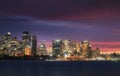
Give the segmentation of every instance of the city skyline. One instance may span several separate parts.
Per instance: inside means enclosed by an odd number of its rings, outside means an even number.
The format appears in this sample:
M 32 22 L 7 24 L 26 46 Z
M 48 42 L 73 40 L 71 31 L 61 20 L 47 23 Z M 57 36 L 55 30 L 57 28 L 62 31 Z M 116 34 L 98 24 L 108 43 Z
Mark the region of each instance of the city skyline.
M 113 52 L 118 53 L 120 53 L 119 49 L 117 48 L 118 49 L 114 48 L 113 50 L 113 47 L 119 47 L 120 42 L 119 44 L 119 42 L 112 42 L 112 45 L 110 44 L 111 42 L 92 42 L 88 40 L 84 40 L 86 41 L 89 41 L 91 46 L 92 46 L 92 49 L 100 48 L 102 54 L 103 53 L 109 53 L 107 54 L 111 53 L 115 53 Z M 52 41 L 55 40 L 62 40 L 62 41 L 66 40 L 70 40 L 77 43 L 81 44 L 82 41 L 85 41 L 83 40 L 79 41 L 77 40 L 66 38 L 67 39 L 62 38 L 55 38 L 57 39 L 53 39 L 49 41 L 47 40 L 37 40 L 37 47 L 38 47 L 42 44 L 40 43 L 45 43 L 46 46 L 49 52 L 50 51 L 52 50 Z M 29 35 L 34 36 L 36 36 L 37 39 L 37 36 L 31 32 L 25 31 L 24 31 L 20 34 L 22 35 L 18 35 L 21 37 L 18 38 L 15 34 L 14 36 L 11 32 L 7 32 L 6 34 L 1 35 L 1 37 L 6 35 L 10 34 L 11 36 L 11 37 L 15 38 L 19 41 L 23 40 L 23 34 L 25 33 L 29 33 Z M 118 46 L 115 45 L 116 43 L 117 45 Z M 107 46 L 108 48 L 105 47 Z M 104 46 L 105 44 L 106 46 Z M 110 45 L 110 49 L 109 47 Z M 3 38 L 1 38 L 1 39 L 2 39 Z M 98 44 L 99 44 L 99 45 L 98 46 Z
M 93 46 L 94 46 L 108 50 L 114 51 L 114 49 L 118 49 L 116 50 L 120 51 L 120 46 L 119 48 L 120 42 L 120 30 L 119 32 L 120 24 L 120 6 L 118 2 L 116 2 L 116 0 L 91 0 L 92 1 L 87 0 L 83 1 L 83 0 L 76 1 L 78 0 L 71 1 L 65 0 L 67 1 L 61 0 L 50 0 L 52 1 L 46 0 L 47 1 L 41 0 L 42 1 L 35 0 L 31 0 L 28 2 L 23 0 L 19 1 L 11 0 L 12 1 L 7 0 L 1 1 L 0 2 L 0 27 L 1 25 L 0 35 L 4 34 L 9 31 L 14 35 L 17 35 L 19 39 L 22 32 L 20 31 L 29 31 L 36 35 L 37 35 L 39 43 L 42 40 L 48 40 L 48 42 L 54 39 L 59 38 L 77 40 L 75 41 L 89 40 Z

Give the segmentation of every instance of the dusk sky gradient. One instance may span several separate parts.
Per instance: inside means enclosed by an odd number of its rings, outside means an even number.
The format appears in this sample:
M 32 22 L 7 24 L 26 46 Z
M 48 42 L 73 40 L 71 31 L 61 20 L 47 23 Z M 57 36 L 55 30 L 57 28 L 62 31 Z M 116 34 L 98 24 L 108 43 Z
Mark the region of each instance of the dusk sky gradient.
M 37 35 L 39 43 L 42 40 L 47 40 L 48 42 L 52 40 L 57 38 L 66 39 L 72 39 L 77 41 L 88 40 L 92 43 L 94 47 L 98 47 L 102 49 L 113 49 L 110 51 L 114 51 L 116 48 L 118 52 L 119 50 L 120 52 L 120 3 L 117 1 L 119 0 L 0 0 L 0 35 L 2 35 L 9 31 L 14 35 L 16 35 L 20 38 L 23 31 L 28 31 L 36 35 Z

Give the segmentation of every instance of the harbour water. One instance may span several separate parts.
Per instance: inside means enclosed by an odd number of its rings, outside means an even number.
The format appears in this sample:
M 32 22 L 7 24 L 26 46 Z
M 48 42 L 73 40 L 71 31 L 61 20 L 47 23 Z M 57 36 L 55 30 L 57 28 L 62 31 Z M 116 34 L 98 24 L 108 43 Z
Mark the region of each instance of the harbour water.
M 0 61 L 0 76 L 120 76 L 120 62 L 103 61 Z

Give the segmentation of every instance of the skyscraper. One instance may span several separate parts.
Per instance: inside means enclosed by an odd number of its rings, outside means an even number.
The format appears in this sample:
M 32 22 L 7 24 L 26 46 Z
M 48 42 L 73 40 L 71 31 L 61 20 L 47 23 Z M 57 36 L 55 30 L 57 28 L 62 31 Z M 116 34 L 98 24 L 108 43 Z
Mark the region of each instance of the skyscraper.
M 11 32 L 8 32 L 5 37 L 7 38 L 5 39 L 10 39 L 11 37 Z
M 35 56 L 37 51 L 37 38 L 34 34 L 32 37 L 32 55 Z
M 72 41 L 72 54 L 77 54 L 77 43 L 74 41 Z
M 42 55 L 47 55 L 47 53 L 46 46 L 44 42 L 41 42 L 37 53 L 39 56 Z
M 58 56 L 62 51 L 62 40 L 56 39 L 58 40 L 53 40 L 52 42 L 52 46 L 53 54 L 54 56 Z
M 89 44 L 89 41 L 85 40 L 81 42 L 81 46 L 82 56 L 89 57 L 90 57 L 91 53 L 91 48 Z
M 30 46 L 31 44 L 31 36 L 29 32 L 25 31 L 24 33 L 23 31 L 22 38 L 23 44 L 28 45 Z
M 72 52 L 72 41 L 70 40 L 63 40 L 63 46 L 62 44 L 63 47 L 62 48 L 63 52 Z

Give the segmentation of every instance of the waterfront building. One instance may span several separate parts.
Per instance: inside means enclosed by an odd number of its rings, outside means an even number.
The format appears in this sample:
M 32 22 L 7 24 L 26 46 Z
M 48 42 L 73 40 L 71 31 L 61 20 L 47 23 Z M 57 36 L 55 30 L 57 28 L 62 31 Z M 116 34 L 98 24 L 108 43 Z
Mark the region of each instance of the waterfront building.
M 13 38 L 10 32 L 6 33 L 8 34 L 2 36 L 0 46 L 0 52 L 1 50 L 3 54 L 3 51 L 5 55 L 13 56 L 17 56 L 17 55 L 19 51 L 17 51 L 21 49 L 19 49 L 20 47 L 20 42 L 18 41 L 16 36 L 14 37 Z
M 63 40 L 62 45 L 62 51 L 65 52 L 70 52 L 71 54 L 72 50 L 72 41 L 70 40 Z
M 25 49 L 25 53 L 23 53 L 27 56 L 31 56 L 32 55 L 31 52 L 32 48 L 31 50 L 31 46 L 26 46 Z
M 9 39 L 11 39 L 11 32 L 8 32 L 5 36 L 7 41 L 8 38 Z
M 77 45 L 75 41 L 72 41 L 72 53 L 73 55 L 77 54 Z
M 86 57 L 90 57 L 91 55 L 91 47 L 89 43 L 89 41 L 85 40 L 81 42 L 81 48 L 82 56 Z
M 46 46 L 44 42 L 41 42 L 39 47 L 38 50 L 37 54 L 40 56 L 43 55 L 47 55 L 47 53 Z
M 24 33 L 23 31 L 22 37 L 22 41 L 24 45 L 28 45 L 31 46 L 31 34 L 29 32 L 25 31 Z
M 53 40 L 52 43 L 52 47 L 53 53 L 52 51 L 53 55 L 53 56 L 57 56 L 57 57 L 61 54 L 62 50 L 62 40 L 56 39 L 58 40 Z
M 37 38 L 34 34 L 32 37 L 32 56 L 36 56 L 37 52 Z

